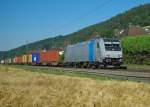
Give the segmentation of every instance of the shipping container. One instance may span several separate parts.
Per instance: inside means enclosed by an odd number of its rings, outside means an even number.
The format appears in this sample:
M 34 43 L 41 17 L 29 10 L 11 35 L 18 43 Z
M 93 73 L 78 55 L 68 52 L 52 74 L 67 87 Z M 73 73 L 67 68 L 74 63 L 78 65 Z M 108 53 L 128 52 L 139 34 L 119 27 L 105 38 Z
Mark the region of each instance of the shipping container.
M 16 57 L 13 58 L 13 62 L 15 65 L 16 61 Z
M 44 65 L 48 65 L 49 61 L 49 55 L 50 57 L 49 52 L 42 51 L 41 53 L 40 51 L 40 64 Z
M 44 51 L 40 52 L 40 63 L 42 64 L 46 64 L 57 65 L 59 62 L 59 51 L 57 50 L 51 50 L 47 51 L 46 52 Z
M 38 65 L 40 62 L 40 52 L 31 52 L 32 58 L 32 64 L 36 65 L 34 64 Z
M 50 62 L 59 62 L 59 51 L 57 50 L 53 50 L 49 51 L 50 56 L 49 59 Z
M 22 58 L 22 62 L 23 64 L 27 64 L 28 62 L 28 55 L 23 55 Z
M 22 64 L 22 57 L 20 56 L 18 56 L 14 58 L 14 64 Z
M 31 64 L 32 62 L 32 54 L 28 54 L 29 57 L 27 58 L 29 58 L 28 63 Z

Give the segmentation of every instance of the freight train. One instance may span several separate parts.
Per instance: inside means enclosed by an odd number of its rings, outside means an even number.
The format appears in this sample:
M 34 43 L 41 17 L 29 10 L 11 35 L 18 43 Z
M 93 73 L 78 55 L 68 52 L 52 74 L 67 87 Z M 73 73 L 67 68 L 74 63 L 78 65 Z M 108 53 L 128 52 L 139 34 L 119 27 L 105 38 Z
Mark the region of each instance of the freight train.
M 46 51 L 38 51 L 40 52 L 36 51 L 36 52 L 34 51 L 30 52 L 27 54 L 21 56 L 17 56 L 13 59 L 11 63 L 7 63 L 10 64 L 21 64 L 36 65 L 43 65 L 56 66 L 61 62 L 60 59 L 62 54 L 60 53 L 63 51 L 57 50 L 50 50 Z
M 98 38 L 87 41 L 79 43 L 72 45 L 68 45 L 65 50 L 66 51 L 54 50 L 45 51 L 35 52 L 31 52 L 25 55 L 20 56 L 16 56 L 13 60 L 11 59 L 7 59 L 5 62 L 9 64 L 20 64 L 39 65 L 60 66 L 82 67 L 86 68 L 87 67 L 96 67 L 96 68 L 109 66 L 110 65 L 119 67 L 123 62 L 123 55 L 121 45 L 118 39 L 106 38 Z

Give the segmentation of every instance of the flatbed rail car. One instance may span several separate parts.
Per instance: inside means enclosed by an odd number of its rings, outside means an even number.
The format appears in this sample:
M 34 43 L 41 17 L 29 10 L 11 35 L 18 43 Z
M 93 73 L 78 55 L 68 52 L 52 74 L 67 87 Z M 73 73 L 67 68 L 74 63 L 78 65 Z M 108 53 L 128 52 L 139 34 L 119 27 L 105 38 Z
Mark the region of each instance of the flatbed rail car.
M 93 66 L 97 68 L 100 67 L 105 67 L 111 65 L 116 67 L 116 66 L 118 67 L 123 63 L 122 50 L 120 43 L 118 39 L 100 38 L 96 38 L 98 39 L 93 39 L 89 41 L 79 43 L 72 45 L 67 46 L 65 53 L 65 57 L 64 62 L 66 66 L 70 66 L 85 67 L 93 67 Z

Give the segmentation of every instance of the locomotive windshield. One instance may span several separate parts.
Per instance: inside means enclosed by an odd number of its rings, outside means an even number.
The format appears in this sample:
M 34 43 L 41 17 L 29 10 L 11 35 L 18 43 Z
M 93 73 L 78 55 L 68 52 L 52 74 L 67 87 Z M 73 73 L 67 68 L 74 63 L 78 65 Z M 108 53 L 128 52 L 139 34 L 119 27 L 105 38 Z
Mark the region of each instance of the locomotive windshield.
M 105 49 L 107 51 L 121 51 L 121 49 L 120 44 L 118 39 L 104 39 Z
M 120 44 L 105 44 L 105 50 L 108 51 L 121 51 L 121 49 Z

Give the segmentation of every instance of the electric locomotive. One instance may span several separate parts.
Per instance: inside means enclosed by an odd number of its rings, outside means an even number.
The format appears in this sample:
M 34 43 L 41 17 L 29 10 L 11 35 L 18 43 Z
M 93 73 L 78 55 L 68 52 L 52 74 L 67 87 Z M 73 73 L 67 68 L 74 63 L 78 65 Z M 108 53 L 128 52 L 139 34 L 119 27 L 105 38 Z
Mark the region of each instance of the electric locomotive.
M 118 39 L 108 38 L 98 38 L 87 41 L 79 43 L 72 45 L 67 46 L 65 52 L 65 57 L 64 61 L 65 65 L 71 66 L 86 67 L 105 67 L 110 65 L 112 66 L 119 67 L 123 62 L 123 55 L 121 45 L 119 40 Z

